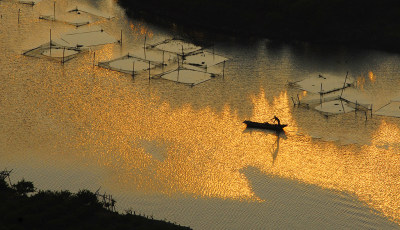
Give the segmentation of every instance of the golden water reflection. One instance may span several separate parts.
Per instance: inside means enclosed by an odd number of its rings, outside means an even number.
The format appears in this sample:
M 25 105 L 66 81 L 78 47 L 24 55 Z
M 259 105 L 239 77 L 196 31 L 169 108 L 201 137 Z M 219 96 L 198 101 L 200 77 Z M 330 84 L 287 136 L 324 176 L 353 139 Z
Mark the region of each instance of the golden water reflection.
M 356 83 L 355 81 L 357 88 L 358 88 L 362 90 L 369 84 L 375 84 L 377 80 L 377 75 L 372 72 L 373 71 L 369 71 L 366 73 L 364 73 L 359 76 L 356 77 Z
M 156 93 L 147 94 L 117 85 L 114 91 L 101 87 L 101 81 L 90 83 L 75 79 L 73 91 L 54 85 L 51 91 L 58 104 L 52 112 L 56 118 L 75 125 L 80 132 L 77 138 L 79 148 L 88 149 L 86 158 L 93 159 L 98 164 L 116 171 L 113 186 L 141 191 L 148 193 L 181 194 L 203 197 L 212 197 L 261 201 L 253 191 L 246 177 L 240 171 L 246 167 L 255 166 L 265 173 L 294 179 L 326 188 L 353 193 L 388 216 L 400 220 L 399 178 L 400 166 L 399 148 L 396 138 L 400 132 L 398 126 L 383 122 L 373 135 L 372 144 L 363 146 L 353 145 L 342 146 L 331 142 L 316 141 L 307 135 L 296 135 L 298 125 L 292 115 L 292 107 L 286 91 L 268 102 L 264 88 L 259 93 L 250 97 L 254 107 L 252 118 L 242 118 L 227 104 L 221 113 L 210 108 L 194 109 L 188 104 L 178 108 L 172 107 L 166 102 L 162 102 Z M 279 148 L 277 152 L 277 136 L 271 133 L 247 131 L 242 121 L 248 119 L 259 121 L 267 121 L 274 115 L 280 116 L 283 123 L 290 123 L 285 138 L 279 138 Z M 157 150 L 163 157 L 157 157 L 142 144 L 147 142 L 161 147 Z
M 376 74 L 375 76 L 374 73 L 371 71 L 368 72 L 368 77 L 371 82 L 375 82 L 376 78 Z
M 154 34 L 153 32 L 149 30 L 147 26 L 140 23 L 136 23 L 130 22 L 129 25 L 130 28 L 133 36 L 142 35 L 149 37 L 147 38 L 152 38 Z

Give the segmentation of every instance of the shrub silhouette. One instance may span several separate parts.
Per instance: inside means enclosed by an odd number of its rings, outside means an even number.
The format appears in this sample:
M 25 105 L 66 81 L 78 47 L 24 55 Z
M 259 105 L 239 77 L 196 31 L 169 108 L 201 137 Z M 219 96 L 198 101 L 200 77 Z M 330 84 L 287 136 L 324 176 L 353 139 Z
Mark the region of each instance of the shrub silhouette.
M 25 196 L 29 193 L 31 193 L 35 191 L 35 190 L 34 186 L 32 182 L 26 181 L 23 178 L 22 180 L 18 182 L 18 183 L 14 185 L 14 189 L 15 189 L 17 194 L 20 195 Z
M 77 203 L 78 204 L 82 205 L 89 206 L 101 207 L 101 204 L 98 199 L 96 195 L 88 190 L 80 190 L 79 192 L 72 197 L 73 198 L 72 201 Z
M 104 202 L 99 201 L 97 195 L 87 190 L 81 190 L 75 194 L 68 191 L 60 191 L 40 190 L 35 193 L 35 189 L 32 182 L 22 180 L 12 186 L 7 183 L 4 178 L 0 177 L 0 229 L 13 229 L 17 230 L 28 229 L 56 229 L 60 230 L 67 229 L 148 229 L 190 229 L 162 221 L 149 219 L 144 217 L 130 214 L 120 214 L 104 207 Z

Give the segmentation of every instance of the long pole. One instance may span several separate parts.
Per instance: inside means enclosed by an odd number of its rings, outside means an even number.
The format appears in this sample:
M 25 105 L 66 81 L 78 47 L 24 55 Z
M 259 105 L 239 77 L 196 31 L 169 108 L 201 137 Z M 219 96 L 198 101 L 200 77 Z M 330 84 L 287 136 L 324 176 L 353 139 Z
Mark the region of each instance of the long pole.
M 225 60 L 223 63 L 223 77 L 224 79 L 224 74 L 225 64 Z
M 50 49 L 50 57 L 51 55 L 51 45 L 52 47 L 51 40 L 51 28 L 50 30 L 50 44 L 49 42 L 50 46 L 49 45 Z
M 322 108 L 322 94 L 323 96 L 322 89 L 322 82 L 321 85 L 320 96 L 320 100 L 321 106 Z
M 63 49 L 63 53 L 62 64 L 64 64 L 65 60 L 65 46 Z
M 291 98 L 295 108 L 296 104 L 292 96 Z
M 370 107 L 371 111 L 371 119 L 373 114 L 372 112 L 372 109 L 373 105 L 371 103 L 371 109 Z
M 134 78 L 135 74 L 135 65 L 134 67 L 135 62 L 133 60 L 133 64 L 132 68 L 133 67 L 132 75 Z
M 122 39 L 123 39 L 122 35 L 122 31 L 121 29 L 121 33 L 120 38 L 121 36 L 120 40 L 120 44 L 122 47 Z
M 343 104 L 343 100 L 340 100 L 342 106 L 343 112 L 344 113 L 345 113 L 345 109 Z
M 20 8 L 18 11 L 18 25 L 20 22 Z
M 53 13 L 53 19 L 56 20 L 55 8 L 56 2 L 54 2 Z
M 347 71 L 345 79 L 341 93 L 340 98 L 341 98 L 344 90 L 347 78 L 348 74 L 348 71 Z
M 179 82 L 179 68 L 178 66 L 177 75 L 177 82 Z
M 358 104 L 357 100 L 356 99 L 355 108 L 355 116 L 357 114 Z
M 298 105 L 300 105 L 300 103 L 299 94 L 297 94 Z
M 146 60 L 146 41 L 147 37 L 145 34 L 144 45 L 144 56 Z
M 150 72 L 150 60 L 149 63 L 149 81 L 151 77 Z

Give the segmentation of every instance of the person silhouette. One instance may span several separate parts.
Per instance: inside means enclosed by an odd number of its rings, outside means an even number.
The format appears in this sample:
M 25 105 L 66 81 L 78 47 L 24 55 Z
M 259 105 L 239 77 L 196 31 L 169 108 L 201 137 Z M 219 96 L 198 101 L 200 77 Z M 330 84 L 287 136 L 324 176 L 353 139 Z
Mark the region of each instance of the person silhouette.
M 274 115 L 273 120 L 277 122 L 278 124 L 279 125 L 280 125 L 280 121 L 278 117 Z

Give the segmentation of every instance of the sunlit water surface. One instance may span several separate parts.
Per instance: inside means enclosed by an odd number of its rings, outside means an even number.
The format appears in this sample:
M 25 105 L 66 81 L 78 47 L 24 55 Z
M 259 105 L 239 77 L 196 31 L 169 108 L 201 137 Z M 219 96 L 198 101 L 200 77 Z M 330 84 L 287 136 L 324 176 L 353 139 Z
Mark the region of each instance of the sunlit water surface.
M 294 107 L 291 98 L 304 97 L 306 93 L 287 84 L 319 73 L 345 76 L 347 71 L 351 77 L 357 79 L 357 89 L 370 97 L 375 111 L 400 94 L 400 55 L 375 51 L 320 47 L 304 44 L 295 45 L 277 44 L 265 40 L 241 41 L 229 39 L 215 43 L 214 51 L 228 58 L 224 75 L 193 87 L 161 79 L 149 80 L 147 71 L 134 77 L 97 67 L 92 64 L 121 56 L 132 50 L 141 51 L 145 40 L 150 43 L 173 37 L 176 33 L 127 18 L 123 10 L 110 0 L 84 2 L 117 17 L 110 19 L 92 18 L 99 21 L 92 23 L 119 39 L 122 30 L 123 43 L 95 47 L 63 65 L 56 61 L 22 56 L 23 51 L 48 42 L 50 28 L 54 38 L 75 28 L 71 25 L 37 19 L 39 15 L 53 12 L 53 1 L 44 0 L 33 7 L 6 0 L 0 2 L 0 169 L 14 169 L 12 179 L 16 181 L 22 178 L 33 181 L 39 189 L 67 189 L 73 191 L 86 188 L 112 194 L 120 211 L 131 209 L 138 213 L 166 220 L 197 229 L 218 229 L 353 228 L 384 229 L 399 228 L 400 216 L 400 119 L 368 115 L 367 121 L 364 113 L 350 113 L 327 117 L 312 109 Z M 243 120 L 268 121 L 274 115 L 280 117 L 282 122 L 289 124 L 284 134 L 278 135 L 263 131 L 246 129 Z M 74 6 L 78 2 L 58 0 L 55 13 L 65 15 L 65 10 Z M 223 72 L 220 65 L 216 71 Z

